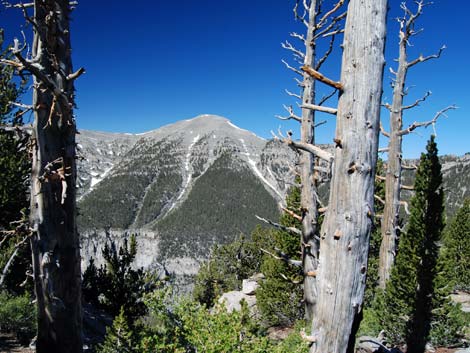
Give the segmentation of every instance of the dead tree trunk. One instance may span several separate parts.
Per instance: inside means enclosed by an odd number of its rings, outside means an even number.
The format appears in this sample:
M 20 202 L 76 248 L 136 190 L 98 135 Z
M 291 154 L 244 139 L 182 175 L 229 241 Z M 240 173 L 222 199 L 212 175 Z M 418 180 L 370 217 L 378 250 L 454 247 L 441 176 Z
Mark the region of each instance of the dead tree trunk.
M 15 53 L 19 61 L 34 77 L 33 105 L 35 113 L 32 138 L 33 148 L 33 156 L 31 190 L 31 213 L 33 265 L 35 286 L 38 309 L 38 331 L 36 347 L 38 353 L 82 352 L 81 283 L 79 242 L 76 226 L 76 202 L 75 198 L 76 178 L 76 157 L 75 144 L 76 124 L 73 116 L 74 98 L 74 89 L 73 82 L 83 71 L 72 72 L 69 20 L 69 0 L 35 0 L 34 5 L 34 17 L 27 19 L 33 23 L 34 37 L 32 60 L 22 58 L 20 50 Z
M 299 98 L 301 102 L 301 117 L 295 116 L 292 108 L 287 108 L 290 115 L 286 118 L 278 117 L 282 119 L 294 119 L 301 123 L 300 134 L 300 144 L 288 139 L 286 143 L 300 152 L 301 204 L 302 235 L 301 239 L 302 265 L 304 277 L 303 285 L 304 289 L 305 317 L 309 322 L 313 317 L 317 294 L 316 283 L 316 271 L 318 263 L 319 245 L 317 233 L 318 205 L 317 186 L 315 166 L 317 157 L 322 155 L 321 150 L 315 147 L 315 112 L 320 111 L 335 115 L 335 110 L 321 106 L 327 99 L 322 100 L 317 106 L 315 101 L 316 89 L 316 77 L 310 74 L 309 69 L 317 72 L 332 52 L 336 34 L 339 33 L 339 23 L 346 15 L 335 15 L 342 6 L 345 0 L 341 0 L 334 4 L 330 10 L 323 13 L 321 11 L 323 0 L 313 0 L 309 2 L 304 1 L 301 5 L 304 9 L 304 15 L 300 17 L 298 9 L 299 1 L 294 9 L 295 16 L 305 25 L 307 34 L 303 36 L 293 32 L 291 36 L 302 41 L 305 46 L 305 51 L 298 50 L 288 42 L 282 44 L 284 48 L 290 50 L 298 61 L 303 63 L 302 72 L 286 64 L 289 69 L 302 76 L 302 80 L 296 80 L 302 88 L 302 92 L 299 96 L 289 93 Z M 330 44 L 324 55 L 317 59 L 316 54 L 317 41 L 327 34 Z M 330 160 L 329 155 L 326 159 Z
M 406 110 L 416 107 L 430 95 L 429 91 L 420 99 L 409 105 L 404 105 L 404 99 L 407 94 L 405 86 L 408 69 L 421 62 L 440 57 L 443 47 L 437 54 L 425 57 L 421 56 L 409 63 L 407 56 L 407 50 L 411 38 L 421 30 L 415 31 L 414 27 L 416 21 L 422 13 L 424 6 L 431 4 L 423 1 L 417 1 L 417 11 L 412 13 L 405 3 L 400 4 L 405 16 L 398 19 L 400 25 L 399 38 L 399 48 L 398 67 L 397 71 L 392 71 L 395 76 L 393 87 L 393 99 L 392 104 L 384 104 L 390 112 L 390 132 L 382 131 L 383 135 L 389 138 L 388 151 L 388 157 L 385 181 L 385 204 L 381 227 L 381 233 L 382 239 L 379 256 L 379 287 L 384 289 L 391 272 L 395 257 L 399 227 L 399 214 L 401 202 L 400 193 L 402 188 L 401 181 L 403 164 L 402 155 L 402 138 L 420 126 L 427 126 L 435 123 L 440 116 L 453 107 L 449 107 L 440 112 L 430 121 L 413 124 L 403 131 L 403 115 Z
M 384 61 L 384 48 L 386 24 L 387 0 L 350 0 L 348 8 L 344 38 L 341 83 L 342 92 L 339 101 L 337 116 L 335 160 L 331 185 L 328 208 L 320 236 L 320 251 L 318 271 L 318 295 L 315 315 L 313 319 L 311 353 L 345 353 L 350 342 L 354 340 L 353 325 L 358 318 L 361 310 L 366 279 L 369 239 L 373 222 L 374 180 L 377 157 L 380 110 Z
M 301 151 L 300 166 L 301 164 L 301 201 L 302 223 L 302 243 L 301 247 L 304 276 L 304 293 L 305 315 L 307 321 L 312 320 L 316 298 L 316 278 L 310 274 L 315 273 L 318 263 L 319 243 L 315 238 L 317 231 L 317 220 L 318 216 L 317 205 L 317 196 L 316 185 L 313 175 L 315 161 L 315 157 L 311 152 Z M 314 33 L 316 14 L 316 1 L 312 0 L 310 4 L 308 25 L 307 30 L 307 35 L 305 43 L 306 48 L 305 52 L 304 65 L 314 66 L 315 62 L 315 46 Z M 315 111 L 307 108 L 302 108 L 301 125 L 301 141 L 308 144 L 315 144 L 314 123 L 315 125 Z M 315 81 L 311 76 L 304 72 L 303 77 L 303 82 L 302 105 L 315 103 Z

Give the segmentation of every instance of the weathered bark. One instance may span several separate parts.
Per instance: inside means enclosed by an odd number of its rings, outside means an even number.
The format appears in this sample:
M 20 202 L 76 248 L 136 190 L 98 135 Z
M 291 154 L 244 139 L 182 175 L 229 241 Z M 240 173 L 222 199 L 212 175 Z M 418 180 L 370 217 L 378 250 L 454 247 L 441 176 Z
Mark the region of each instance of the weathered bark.
M 391 268 L 394 262 L 398 236 L 400 199 L 402 166 L 402 136 L 398 133 L 402 130 L 403 122 L 403 105 L 406 77 L 408 69 L 407 56 L 407 45 L 408 35 L 401 29 L 400 34 L 398 68 L 394 85 L 392 106 L 390 108 L 390 126 L 388 150 L 388 157 L 385 181 L 385 203 L 382 221 L 381 222 L 381 234 L 382 240 L 379 255 L 379 267 L 378 271 L 379 279 L 379 287 L 385 289 L 386 281 L 390 278 Z
M 305 316 L 308 321 L 312 320 L 317 296 L 316 277 L 307 274 L 315 273 L 318 263 L 319 243 L 316 239 L 318 211 L 317 210 L 317 194 L 315 181 L 313 177 L 315 160 L 315 155 L 306 151 L 301 151 L 301 156 L 300 160 L 301 168 L 300 174 L 301 178 L 302 240 L 302 260 L 304 275 L 304 294 Z M 304 62 L 305 65 L 314 66 L 315 62 L 315 42 L 314 38 L 316 19 L 316 0 L 312 0 L 310 6 L 307 33 L 305 44 L 306 48 Z M 302 108 L 301 133 L 301 142 L 312 145 L 315 143 L 314 127 L 315 121 L 315 111 L 307 108 Z M 302 105 L 315 103 L 315 81 L 309 74 L 303 73 L 303 82 Z
M 36 347 L 38 353 L 82 352 L 81 286 L 79 242 L 76 226 L 76 212 L 75 187 L 76 183 L 75 142 L 76 127 L 73 115 L 74 94 L 69 25 L 69 0 L 35 0 L 33 58 L 31 62 L 21 61 L 34 75 L 33 105 L 35 108 L 35 118 L 33 126 L 33 156 L 31 190 L 31 212 L 30 219 L 33 232 L 31 243 L 33 255 L 33 265 L 35 286 L 38 308 L 38 331 Z
M 402 203 L 400 193 L 402 189 L 414 190 L 401 184 L 401 179 L 403 166 L 402 161 L 402 138 L 419 127 L 426 127 L 435 123 L 440 116 L 450 109 L 455 109 L 455 106 L 450 106 L 438 112 L 431 121 L 415 122 L 403 130 L 403 111 L 416 107 L 430 95 L 429 91 L 422 98 L 417 100 L 412 105 L 404 105 L 404 98 L 407 94 L 405 87 L 408 70 L 415 65 L 429 60 L 439 58 L 445 46 L 436 54 L 425 57 L 421 55 L 416 59 L 409 62 L 407 56 L 407 50 L 411 37 L 420 32 L 414 30 L 415 22 L 422 13 L 423 7 L 430 4 L 418 0 L 416 13 L 411 12 L 404 2 L 401 6 L 405 17 L 397 19 L 400 23 L 398 68 L 395 75 L 392 105 L 386 105 L 390 112 L 390 132 L 386 134 L 389 139 L 388 150 L 388 157 L 385 182 L 385 206 L 381 226 L 381 233 L 382 239 L 379 256 L 379 287 L 385 289 L 386 281 L 390 278 L 391 270 L 395 259 L 399 228 L 399 210 Z
M 374 180 L 377 157 L 380 107 L 384 61 L 384 50 L 387 4 L 387 0 L 350 0 L 346 22 L 341 80 L 343 90 L 340 96 L 337 115 L 336 140 L 341 141 L 337 144 L 327 213 L 320 235 L 320 252 L 318 270 L 318 294 L 315 314 L 313 319 L 312 336 L 317 341 L 312 344 L 311 353 L 343 353 L 347 350 L 349 342 L 354 340 L 353 326 L 360 316 L 366 279 L 369 239 L 373 222 Z

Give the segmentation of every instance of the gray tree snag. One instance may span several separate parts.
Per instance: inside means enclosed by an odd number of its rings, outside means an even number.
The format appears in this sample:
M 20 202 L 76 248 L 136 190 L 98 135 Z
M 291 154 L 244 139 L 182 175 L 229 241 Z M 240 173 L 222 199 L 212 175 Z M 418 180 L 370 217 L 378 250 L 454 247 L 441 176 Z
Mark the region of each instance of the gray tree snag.
M 323 0 L 312 0 L 304 2 L 300 5 L 298 0 L 294 9 L 295 16 L 306 26 L 306 36 L 291 32 L 291 37 L 299 39 L 305 47 L 303 51 L 297 49 L 287 41 L 282 44 L 284 48 L 291 51 L 298 63 L 303 63 L 301 70 L 293 68 L 284 61 L 285 65 L 303 78 L 297 82 L 301 89 L 301 95 L 296 95 L 286 91 L 289 95 L 297 97 L 301 103 L 301 116 L 296 116 L 291 107 L 287 108 L 289 114 L 288 118 L 278 117 L 282 119 L 292 119 L 300 122 L 300 141 L 296 142 L 291 139 L 291 134 L 283 141 L 300 152 L 301 204 L 300 212 L 302 225 L 301 238 L 302 267 L 304 278 L 303 282 L 305 311 L 306 321 L 312 321 L 317 294 L 316 273 L 318 263 L 319 243 L 317 234 L 318 204 L 316 172 L 315 167 L 317 158 L 322 158 L 330 163 L 333 156 L 315 145 L 315 112 L 320 111 L 335 114 L 330 108 L 315 104 L 316 87 L 315 82 L 317 78 L 309 74 L 308 70 L 319 70 L 332 51 L 336 33 L 329 35 L 329 47 L 323 55 L 317 59 L 317 42 L 327 33 L 339 30 L 339 22 L 344 18 L 345 14 L 337 15 L 345 0 L 337 1 L 330 10 L 322 13 Z M 299 5 L 303 7 L 304 15 L 300 16 L 298 9 Z
M 353 325 L 357 324 L 360 317 L 366 280 L 369 240 L 373 222 L 374 180 L 377 157 L 383 70 L 384 66 L 384 49 L 386 26 L 387 0 L 349 0 L 344 36 L 341 81 L 342 91 L 339 98 L 335 141 L 336 145 L 328 208 L 320 235 L 320 250 L 318 270 L 318 294 L 310 339 L 312 341 L 311 353 L 345 353 L 349 345 L 354 343 L 354 333 Z
M 31 58 L 25 58 L 17 40 L 13 49 L 16 60 L 9 63 L 21 71 L 30 72 L 34 78 L 33 107 L 35 117 L 31 139 L 32 143 L 32 165 L 30 222 L 32 231 L 31 241 L 35 287 L 38 310 L 38 330 L 36 346 L 37 353 L 82 352 L 81 281 L 79 242 L 76 225 L 76 202 L 75 198 L 76 178 L 76 157 L 75 142 L 76 126 L 73 114 L 74 102 L 74 82 L 85 70 L 72 71 L 69 19 L 71 5 L 68 0 L 36 0 L 30 4 L 10 5 L 22 9 L 27 21 L 33 26 L 34 36 Z M 28 8 L 34 8 L 34 15 L 29 17 Z
M 387 150 L 388 154 L 388 160 L 386 166 L 384 211 L 381 226 L 381 233 L 382 239 L 379 256 L 379 287 L 384 289 L 386 282 L 389 278 L 395 257 L 399 230 L 399 213 L 401 205 L 407 205 L 401 200 L 400 193 L 406 186 L 401 185 L 401 179 L 403 166 L 402 153 L 402 142 L 403 136 L 408 134 L 418 127 L 432 125 L 448 110 L 456 107 L 451 106 L 437 113 L 432 120 L 425 122 L 416 122 L 403 130 L 403 118 L 404 112 L 417 106 L 429 97 L 430 91 L 410 105 L 404 105 L 404 99 L 408 93 L 405 87 L 408 70 L 416 64 L 440 57 L 444 47 L 436 54 L 425 57 L 421 56 L 412 61 L 408 61 L 407 51 L 411 38 L 421 32 L 421 29 L 415 30 L 415 23 L 422 13 L 424 6 L 431 4 L 423 1 L 416 1 L 417 7 L 416 12 L 412 12 L 405 3 L 401 3 L 401 8 L 404 12 L 404 16 L 398 19 L 400 25 L 399 36 L 399 48 L 398 67 L 396 71 L 391 70 L 394 76 L 393 87 L 393 97 L 392 104 L 384 104 L 390 113 L 390 131 L 388 132 L 381 128 L 382 134 L 389 139 Z

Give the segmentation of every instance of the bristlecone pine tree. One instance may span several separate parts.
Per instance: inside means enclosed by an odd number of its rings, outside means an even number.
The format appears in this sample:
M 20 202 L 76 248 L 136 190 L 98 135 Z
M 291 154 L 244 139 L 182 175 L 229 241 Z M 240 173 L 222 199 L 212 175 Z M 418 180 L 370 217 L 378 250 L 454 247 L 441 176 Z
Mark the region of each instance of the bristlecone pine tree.
M 440 49 L 437 54 L 430 55 L 425 57 L 421 55 L 416 59 L 412 60 L 408 59 L 408 48 L 412 46 L 411 41 L 421 30 L 415 30 L 418 18 L 422 15 L 424 7 L 433 3 L 420 0 L 415 2 L 416 8 L 415 12 L 408 8 L 406 2 L 402 2 L 400 6 L 404 13 L 402 17 L 396 18 L 400 26 L 399 35 L 399 45 L 398 66 L 396 71 L 392 70 L 393 78 L 393 99 L 392 104 L 384 104 L 390 113 L 390 131 L 388 132 L 381 128 L 382 134 L 389 139 L 387 150 L 388 156 L 385 178 L 385 205 L 381 225 L 382 241 L 380 249 L 379 266 L 379 285 L 381 289 L 385 288 L 386 282 L 389 278 L 394 261 L 400 226 L 399 214 L 400 206 L 406 204 L 401 198 L 402 182 L 402 169 L 408 168 L 403 164 L 402 139 L 419 127 L 425 127 L 435 124 L 438 118 L 445 114 L 449 109 L 455 109 L 455 106 L 450 106 L 438 112 L 432 120 L 424 122 L 415 122 L 403 129 L 403 120 L 405 112 L 417 106 L 429 96 L 429 91 L 423 97 L 408 105 L 404 104 L 406 96 L 406 87 L 408 71 L 417 65 L 433 59 L 439 58 L 445 46 Z
M 444 225 L 443 213 L 444 209 L 443 199 L 441 165 L 438 159 L 436 142 L 433 135 L 426 147 L 427 152 L 422 154 L 414 185 L 415 194 L 411 200 L 411 212 L 406 232 L 401 236 L 395 265 L 392 269 L 391 277 L 387 283 L 378 314 L 379 321 L 386 332 L 389 342 L 393 344 L 406 344 L 408 353 L 423 353 L 429 335 L 433 304 L 434 284 L 438 254 L 438 245 Z
M 361 319 L 363 299 L 366 279 L 369 243 L 374 218 L 374 181 L 377 158 L 382 82 L 384 63 L 384 52 L 386 25 L 387 0 L 349 0 L 346 24 L 344 32 L 343 54 L 340 85 L 341 91 L 337 109 L 334 162 L 327 212 L 321 230 L 319 263 L 317 276 L 318 286 L 318 295 L 312 325 L 312 331 L 308 338 L 312 341 L 311 353 L 342 353 L 353 349 L 356 330 Z
M 275 258 L 268 254 L 264 255 L 261 267 L 261 272 L 266 276 L 256 294 L 257 300 L 257 304 L 261 312 L 263 321 L 267 324 L 272 325 L 292 325 L 295 321 L 303 318 L 304 310 L 302 303 L 302 274 L 300 266 L 297 267 L 282 260 L 283 255 L 284 259 L 294 260 L 300 258 L 299 249 L 299 235 L 291 233 L 287 231 L 278 230 L 273 232 L 272 246 L 267 249 L 279 258 Z M 293 187 L 286 199 L 286 204 L 288 209 L 297 212 L 300 208 L 301 193 L 299 188 Z M 283 213 L 280 218 L 280 225 L 287 227 L 300 227 L 301 222 L 287 213 Z M 301 264 L 300 260 L 297 260 L 297 264 Z
M 83 351 L 82 337 L 80 253 L 76 222 L 76 150 L 75 135 L 77 131 L 73 114 L 74 102 L 74 80 L 84 73 L 83 68 L 73 73 L 71 55 L 70 28 L 69 24 L 71 7 L 68 0 L 36 0 L 32 3 L 35 15 L 28 15 L 28 21 L 33 24 L 34 35 L 31 58 L 23 57 L 23 51 L 26 46 L 20 46 L 17 40 L 12 50 L 16 60 L 8 62 L 22 72 L 30 72 L 34 79 L 33 103 L 34 119 L 32 137 L 32 163 L 30 220 L 32 232 L 31 239 L 34 279 L 38 310 L 38 330 L 36 348 L 38 353 L 78 353 Z M 25 16 L 29 8 L 25 7 Z

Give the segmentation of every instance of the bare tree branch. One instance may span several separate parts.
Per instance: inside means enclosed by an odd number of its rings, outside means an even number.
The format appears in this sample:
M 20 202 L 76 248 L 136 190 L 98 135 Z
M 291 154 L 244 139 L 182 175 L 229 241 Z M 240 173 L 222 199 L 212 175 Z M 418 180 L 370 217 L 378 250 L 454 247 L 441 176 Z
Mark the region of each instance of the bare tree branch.
M 402 190 L 414 191 L 414 187 L 413 186 L 405 185 L 401 184 L 400 187 L 401 191 Z
M 305 18 L 307 14 L 308 9 L 306 9 L 305 2 L 304 3 L 304 11 L 302 15 L 299 15 L 298 9 L 299 3 L 299 1 L 297 0 L 293 10 L 295 18 L 301 22 L 308 28 L 308 22 Z
M 290 42 L 286 40 L 285 42 L 281 43 L 282 48 L 283 48 L 292 52 L 294 55 L 303 60 L 305 58 L 305 54 L 301 51 L 295 48 Z
M 400 206 L 403 206 L 406 214 L 409 215 L 410 215 L 409 206 L 408 208 L 408 203 L 405 201 L 401 200 L 400 202 Z
M 305 44 L 306 43 L 306 39 L 305 39 L 304 35 L 299 34 L 295 32 L 291 32 L 290 35 L 293 38 L 295 38 L 299 40 Z
M 340 9 L 343 4 L 344 4 L 344 0 L 339 0 L 333 7 L 330 11 L 326 12 L 323 16 L 318 22 L 316 26 L 316 28 L 321 28 L 327 21 L 330 16 Z
M 29 238 L 28 236 L 25 236 L 19 243 L 15 244 L 15 249 L 5 265 L 1 275 L 0 278 L 0 288 L 3 287 L 4 282 L 10 268 L 13 262 L 18 253 L 19 249 Z
M 402 169 L 409 170 L 417 170 L 418 167 L 415 165 L 403 165 L 402 163 Z
M 282 62 L 288 69 L 301 76 L 303 76 L 302 72 L 299 70 L 295 68 L 290 65 L 283 59 L 281 60 Z
M 302 234 L 301 230 L 298 229 L 294 227 L 287 227 L 280 224 L 267 219 L 261 217 L 257 215 L 255 217 L 259 220 L 276 228 L 285 231 L 290 232 L 297 235 L 301 235 Z
M 385 130 L 382 124 L 382 122 L 380 122 L 380 131 L 383 136 L 390 138 L 390 133 Z
M 322 105 L 331 98 L 337 93 L 338 89 L 335 88 L 332 92 L 327 95 L 323 96 L 318 103 L 318 105 Z
M 289 106 L 284 105 L 284 109 L 290 114 L 286 117 L 280 116 L 281 115 L 276 115 L 275 117 L 281 120 L 295 120 L 299 122 L 303 121 L 302 120 L 302 118 L 296 115 L 293 110 L 292 106 L 287 107 Z M 278 138 L 277 135 L 276 138 Z M 274 134 L 273 131 L 272 133 Z
M 383 205 L 385 205 L 385 201 L 380 197 L 379 196 L 374 194 L 374 199 L 378 201 Z
M 285 89 L 286 94 L 292 97 L 294 97 L 300 100 L 301 98 L 302 97 L 298 94 L 296 94 L 292 92 L 287 89 Z
M 412 67 L 417 64 L 420 63 L 427 61 L 431 59 L 435 59 L 440 58 L 440 57 L 442 53 L 446 48 L 446 47 L 444 44 L 439 50 L 437 54 L 430 55 L 425 57 L 422 55 L 421 55 L 416 59 L 408 63 L 407 66 L 408 68 Z
M 413 123 L 405 129 L 398 132 L 398 135 L 401 136 L 409 134 L 417 128 L 420 127 L 427 127 L 430 125 L 434 125 L 437 121 L 439 117 L 443 116 L 447 116 L 445 113 L 450 110 L 456 109 L 458 108 L 454 105 L 447 107 L 436 113 L 436 114 L 433 119 L 425 122 L 415 122 Z
M 310 66 L 305 65 L 301 67 L 302 70 L 314 78 L 324 83 L 337 89 L 342 90 L 343 88 L 342 84 L 339 82 L 334 81 L 326 77 L 322 74 L 310 67 Z
M 309 152 L 322 159 L 331 163 L 332 162 L 334 158 L 332 154 L 326 151 L 325 151 L 319 147 L 311 144 L 299 141 L 293 141 L 291 137 L 292 133 L 288 133 L 288 138 L 284 140 L 287 144 L 288 145 L 294 148 L 302 150 Z
M 420 103 L 425 101 L 431 94 L 433 92 L 429 91 L 425 93 L 425 95 L 421 98 L 416 100 L 413 104 L 405 106 L 402 107 L 402 110 L 406 110 L 411 109 L 417 106 L 419 106 Z
M 298 267 L 302 267 L 302 262 L 298 260 L 294 260 L 290 259 L 287 255 L 278 249 L 276 249 L 276 253 L 277 252 L 279 256 L 277 256 L 274 254 L 262 248 L 260 248 L 261 251 L 269 255 L 275 259 L 284 261 L 285 263 Z
M 332 35 L 331 39 L 330 40 L 329 46 L 325 53 L 324 54 L 317 62 L 315 66 L 315 70 L 319 71 L 324 63 L 330 55 L 332 52 L 334 45 L 335 39 L 335 35 Z
M 384 103 L 383 102 L 382 107 L 384 107 L 391 112 L 392 110 L 392 106 L 388 103 Z
M 302 216 L 301 216 L 297 214 L 293 211 L 288 209 L 289 208 L 283 207 L 281 207 L 281 209 L 292 217 L 300 221 L 302 221 Z
M 337 109 L 335 108 L 326 107 L 318 105 L 310 104 L 305 104 L 301 105 L 301 108 L 304 108 L 318 111 L 326 113 L 333 115 L 336 115 L 337 113 Z
M 320 31 L 315 34 L 314 39 L 317 39 L 321 37 L 325 37 L 338 34 L 344 32 L 344 30 L 340 28 L 339 27 L 338 22 L 346 18 L 347 12 L 343 12 L 343 13 L 334 18 L 329 25 L 325 27 Z
M 339 29 L 323 34 L 322 37 L 325 38 L 329 36 L 335 36 L 339 34 L 344 33 L 344 29 Z
M 328 121 L 324 120 L 322 121 L 321 121 L 317 123 L 315 123 L 314 128 L 316 128 L 327 123 L 327 122 Z

